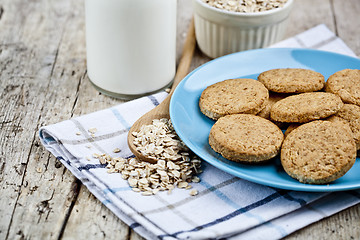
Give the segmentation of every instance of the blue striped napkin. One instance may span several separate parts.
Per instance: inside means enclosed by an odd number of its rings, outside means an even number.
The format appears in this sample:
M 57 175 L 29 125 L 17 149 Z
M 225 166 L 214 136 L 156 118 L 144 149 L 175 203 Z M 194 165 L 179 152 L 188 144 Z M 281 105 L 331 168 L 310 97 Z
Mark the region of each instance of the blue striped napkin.
M 108 174 L 106 168 L 96 159 L 91 157 L 93 153 L 107 153 L 113 156 L 128 158 L 132 156 L 126 142 L 128 129 L 143 114 L 157 105 L 166 97 L 166 93 L 162 92 L 157 94 L 145 97 L 110 108 L 41 128 L 40 137 L 42 144 L 59 160 L 106 206 L 123 221 L 146 239 L 218 239 L 222 238 L 235 239 L 279 239 L 309 224 L 347 208 L 360 202 L 360 190 L 334 193 L 312 193 L 281 190 L 256 184 L 237 178 L 203 162 L 203 172 L 200 176 L 201 182 L 192 184 L 200 193 L 195 196 L 190 196 L 188 190 L 176 189 L 170 194 L 166 192 L 160 192 L 152 196 L 143 196 L 131 190 L 126 181 L 122 179 L 119 173 Z M 313 48 L 332 51 L 352 56 L 356 55 L 324 25 L 320 25 L 303 33 L 279 43 L 272 47 L 286 47 Z M 97 132 L 93 136 L 87 129 L 96 128 Z M 115 148 L 122 149 L 117 153 L 112 153 Z

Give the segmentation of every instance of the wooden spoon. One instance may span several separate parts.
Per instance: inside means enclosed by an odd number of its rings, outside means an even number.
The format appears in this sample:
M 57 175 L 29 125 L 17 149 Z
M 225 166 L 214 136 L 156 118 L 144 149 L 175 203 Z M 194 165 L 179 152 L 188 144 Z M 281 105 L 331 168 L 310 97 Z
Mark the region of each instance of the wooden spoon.
M 168 96 L 156 107 L 145 114 L 136 121 L 129 130 L 127 139 L 130 150 L 135 155 L 138 160 L 152 162 L 150 163 L 155 163 L 158 161 L 155 159 L 146 157 L 139 152 L 134 144 L 134 136 L 131 134 L 134 132 L 139 132 L 141 126 L 152 124 L 153 119 L 158 119 L 165 118 L 170 119 L 169 108 L 170 100 L 173 93 L 175 89 L 180 82 L 188 73 L 192 59 L 196 43 L 195 36 L 194 23 L 192 18 L 187 35 L 182 54 L 178 67 L 177 72 L 174 79 L 171 90 Z

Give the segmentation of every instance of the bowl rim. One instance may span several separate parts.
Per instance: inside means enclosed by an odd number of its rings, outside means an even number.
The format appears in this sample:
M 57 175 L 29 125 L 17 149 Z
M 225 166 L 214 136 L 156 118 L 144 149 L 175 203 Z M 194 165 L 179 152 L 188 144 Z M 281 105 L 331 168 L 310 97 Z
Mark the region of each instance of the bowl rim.
M 208 9 L 211 11 L 217 12 L 221 14 L 227 15 L 238 16 L 247 16 L 252 17 L 261 16 L 265 16 L 275 14 L 278 12 L 280 12 L 290 8 L 290 7 L 294 1 L 295 0 L 287 0 L 287 1 L 283 7 L 264 11 L 262 12 L 253 12 L 249 13 L 237 12 L 221 9 L 211 6 L 201 0 L 192 0 L 198 2 L 198 4 L 203 5 L 201 6 Z

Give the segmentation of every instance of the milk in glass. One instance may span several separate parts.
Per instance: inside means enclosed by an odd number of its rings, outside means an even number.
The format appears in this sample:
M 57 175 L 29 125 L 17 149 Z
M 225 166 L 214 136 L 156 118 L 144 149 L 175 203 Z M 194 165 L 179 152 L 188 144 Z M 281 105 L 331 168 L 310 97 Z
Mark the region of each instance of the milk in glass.
M 176 0 L 85 0 L 86 31 L 87 68 L 89 79 L 100 92 L 116 97 L 128 99 L 155 92 L 168 86 L 174 78 L 176 65 Z

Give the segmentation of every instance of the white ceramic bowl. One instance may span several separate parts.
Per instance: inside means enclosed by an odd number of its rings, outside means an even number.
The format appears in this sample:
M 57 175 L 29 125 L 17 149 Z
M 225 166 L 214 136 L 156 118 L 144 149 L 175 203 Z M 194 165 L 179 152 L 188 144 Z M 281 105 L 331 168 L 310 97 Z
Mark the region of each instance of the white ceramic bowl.
M 288 0 L 286 4 L 282 7 L 262 12 L 250 13 L 245 13 L 233 12 L 216 8 L 209 5 L 200 0 L 193 0 L 195 27 L 196 36 L 198 45 L 202 52 L 208 56 L 214 58 L 235 52 L 246 50 L 266 47 L 278 41 L 282 40 L 286 29 L 287 21 L 291 9 L 293 4 L 293 0 Z

